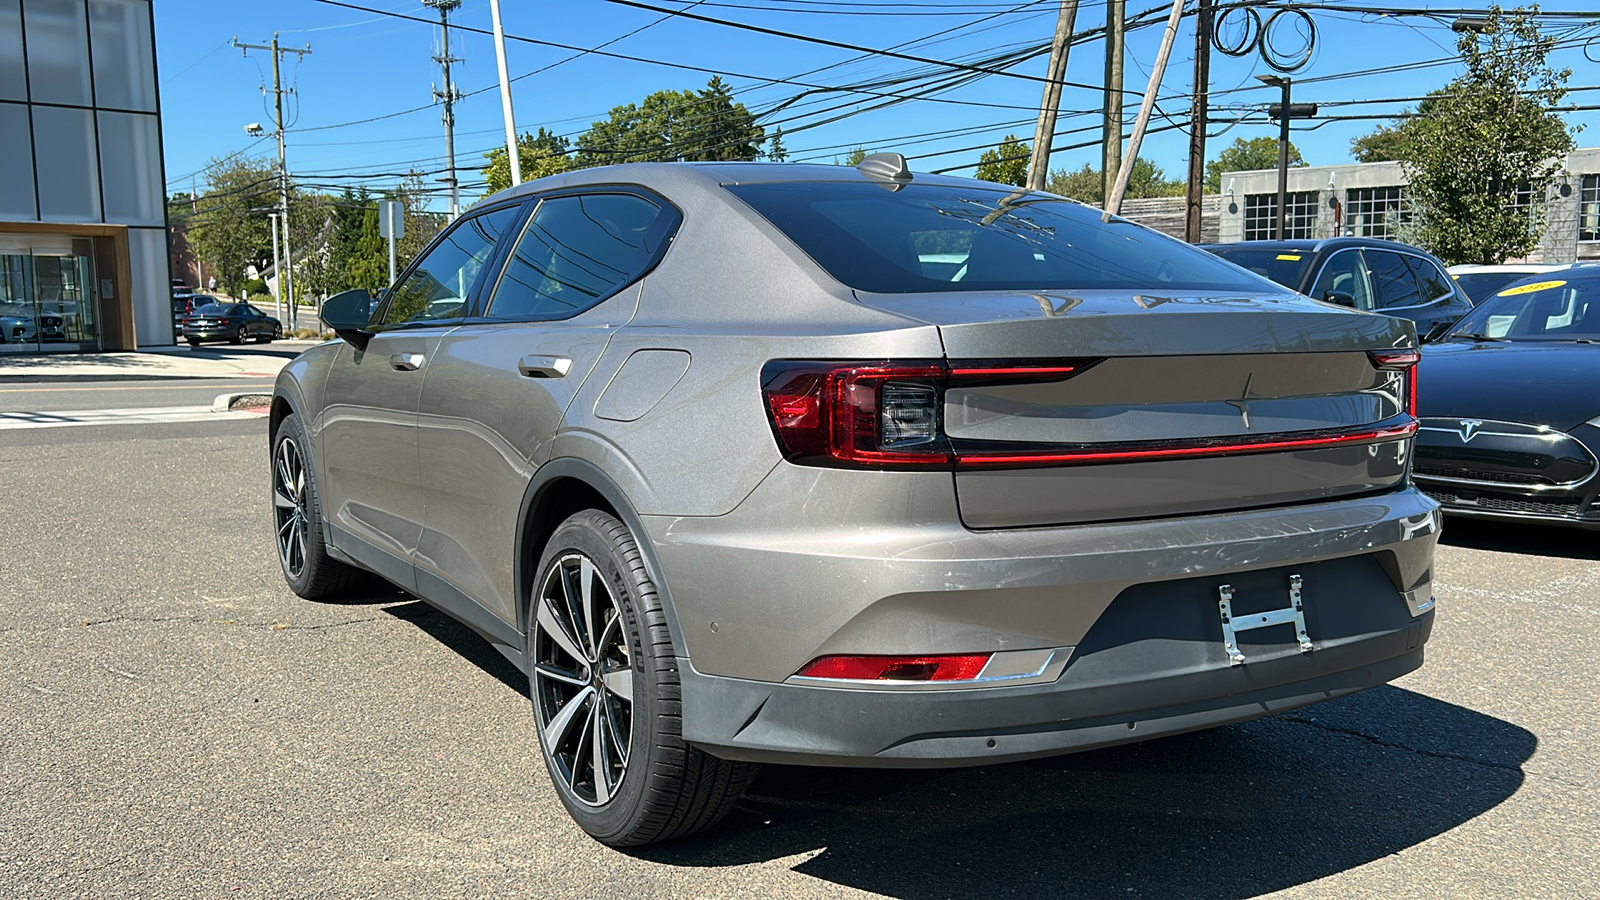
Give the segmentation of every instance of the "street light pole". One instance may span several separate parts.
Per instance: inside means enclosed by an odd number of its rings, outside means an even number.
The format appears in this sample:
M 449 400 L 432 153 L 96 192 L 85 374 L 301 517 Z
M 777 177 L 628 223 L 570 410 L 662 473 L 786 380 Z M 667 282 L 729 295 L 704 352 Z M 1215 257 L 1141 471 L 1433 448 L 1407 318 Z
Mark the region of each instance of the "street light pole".
M 1274 240 L 1287 240 L 1287 212 L 1286 208 L 1290 137 L 1290 120 L 1294 118 L 1310 118 L 1317 114 L 1317 104 L 1291 104 L 1291 79 L 1276 75 L 1257 75 L 1256 79 L 1267 85 L 1281 88 L 1281 104 L 1269 105 L 1268 114 L 1280 121 L 1278 172 L 1274 234 Z
M 510 85 L 506 58 L 505 43 L 500 11 L 499 0 L 490 0 L 493 36 L 495 42 L 500 89 L 505 126 L 510 177 L 512 186 L 522 183 L 522 175 L 517 145 Z

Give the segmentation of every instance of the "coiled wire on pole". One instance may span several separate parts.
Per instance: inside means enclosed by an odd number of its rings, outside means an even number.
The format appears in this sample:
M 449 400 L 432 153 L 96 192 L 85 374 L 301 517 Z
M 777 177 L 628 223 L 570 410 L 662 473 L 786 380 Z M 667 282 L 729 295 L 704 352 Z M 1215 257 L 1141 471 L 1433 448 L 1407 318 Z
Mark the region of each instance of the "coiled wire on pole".
M 1256 51 L 1267 66 L 1280 73 L 1291 73 L 1303 69 L 1314 57 L 1317 41 L 1316 24 L 1308 11 L 1298 6 L 1275 7 L 1264 19 L 1258 6 L 1241 4 L 1227 7 L 1219 12 L 1213 29 L 1212 44 L 1217 51 L 1230 57 L 1244 57 Z M 1291 52 L 1285 52 L 1283 27 L 1292 27 L 1304 44 Z

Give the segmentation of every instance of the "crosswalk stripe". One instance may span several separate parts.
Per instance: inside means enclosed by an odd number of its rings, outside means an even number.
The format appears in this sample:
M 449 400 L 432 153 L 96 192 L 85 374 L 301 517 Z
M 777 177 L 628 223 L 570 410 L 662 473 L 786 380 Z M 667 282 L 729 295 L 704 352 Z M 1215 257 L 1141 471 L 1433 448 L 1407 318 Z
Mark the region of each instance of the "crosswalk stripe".
M 166 424 L 211 421 L 233 421 L 261 418 L 265 410 L 251 412 L 239 411 L 217 412 L 210 406 L 178 406 L 180 407 L 122 408 L 84 410 L 22 411 L 0 412 L 0 430 L 13 430 L 60 427 L 147 424 Z

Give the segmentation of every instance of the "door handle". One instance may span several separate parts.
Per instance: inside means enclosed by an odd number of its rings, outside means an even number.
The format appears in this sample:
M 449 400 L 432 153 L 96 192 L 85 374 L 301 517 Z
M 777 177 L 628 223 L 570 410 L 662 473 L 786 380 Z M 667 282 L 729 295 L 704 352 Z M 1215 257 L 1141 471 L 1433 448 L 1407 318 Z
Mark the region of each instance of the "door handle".
M 425 363 L 425 355 L 418 353 L 396 353 L 389 356 L 389 361 L 394 369 L 402 371 L 414 371 L 422 367 Z
M 518 362 L 518 370 L 524 376 L 534 378 L 558 378 L 565 377 L 571 369 L 572 361 L 569 357 L 555 356 L 525 356 Z

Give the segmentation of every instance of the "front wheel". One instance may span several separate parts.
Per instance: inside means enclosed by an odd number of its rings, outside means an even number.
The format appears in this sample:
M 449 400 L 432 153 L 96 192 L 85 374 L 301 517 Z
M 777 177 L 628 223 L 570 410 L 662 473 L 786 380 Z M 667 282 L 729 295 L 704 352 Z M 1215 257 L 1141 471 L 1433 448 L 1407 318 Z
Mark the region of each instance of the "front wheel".
M 277 546 L 281 569 L 290 588 L 304 599 L 319 599 L 343 593 L 356 584 L 363 575 L 360 571 L 329 556 L 326 548 L 320 498 L 308 450 L 309 444 L 297 414 L 290 414 L 281 421 L 275 430 L 272 443 L 272 496 Z
M 527 644 L 530 691 L 544 760 L 564 807 L 579 826 L 601 842 L 613 846 L 637 846 L 691 834 L 716 824 L 733 808 L 755 771 L 754 765 L 718 759 L 682 741 L 681 694 L 674 651 L 657 591 L 646 573 L 638 545 L 626 526 L 605 511 L 589 510 L 571 516 L 553 534 L 542 557 L 530 605 Z

